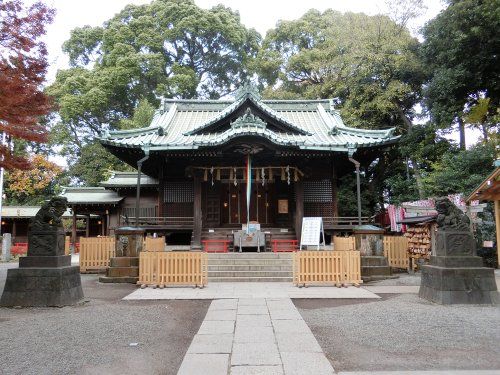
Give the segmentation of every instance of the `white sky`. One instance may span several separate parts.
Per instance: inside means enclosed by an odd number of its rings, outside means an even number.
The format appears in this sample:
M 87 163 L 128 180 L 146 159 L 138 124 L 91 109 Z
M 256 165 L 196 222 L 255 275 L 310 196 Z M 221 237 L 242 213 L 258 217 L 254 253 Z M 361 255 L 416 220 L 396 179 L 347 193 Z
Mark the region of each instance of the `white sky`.
M 344 12 L 363 12 L 370 15 L 387 12 L 385 0 L 282 0 L 195 0 L 196 4 L 203 8 L 210 8 L 215 5 L 222 4 L 239 12 L 242 22 L 245 26 L 254 28 L 264 36 L 267 30 L 273 28 L 278 20 L 292 20 L 301 17 L 304 13 L 313 8 L 323 11 L 329 8 Z M 68 68 L 68 60 L 61 50 L 63 42 L 69 39 L 71 30 L 85 25 L 98 26 L 116 14 L 128 4 L 134 4 L 138 5 L 151 2 L 149 0 L 44 0 L 48 5 L 56 9 L 55 20 L 48 28 L 45 40 L 48 48 L 50 66 L 47 79 L 48 83 L 52 82 L 58 69 Z M 413 20 L 409 26 L 416 36 L 419 28 L 428 20 L 436 16 L 444 7 L 442 0 L 424 0 L 426 8 L 418 19 Z M 477 136 L 469 132 L 467 142 L 468 144 L 477 142 Z

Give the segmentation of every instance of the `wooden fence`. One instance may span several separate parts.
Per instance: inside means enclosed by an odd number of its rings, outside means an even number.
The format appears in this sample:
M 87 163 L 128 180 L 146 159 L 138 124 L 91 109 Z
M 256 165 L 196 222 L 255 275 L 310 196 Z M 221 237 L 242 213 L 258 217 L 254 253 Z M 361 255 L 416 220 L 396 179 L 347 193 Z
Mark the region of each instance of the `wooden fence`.
M 387 257 L 390 266 L 394 268 L 408 269 L 409 265 L 408 243 L 408 239 L 403 236 L 384 236 L 383 242 L 384 252 L 384 256 Z
M 161 287 L 175 285 L 192 285 L 200 287 L 205 286 L 208 281 L 208 258 L 206 253 L 186 251 L 187 252 L 141 252 L 139 264 L 139 279 L 138 284 L 143 285 L 151 285 Z
M 91 272 L 97 272 L 105 270 L 109 265 L 109 259 L 115 255 L 115 237 L 95 237 L 83 238 L 80 238 L 80 273 Z
M 300 251 L 293 254 L 293 279 L 295 285 L 318 284 L 333 284 L 340 286 L 343 284 L 353 284 L 357 287 L 361 282 L 360 255 L 360 251 Z
M 334 244 L 334 250 L 339 251 L 354 251 L 356 250 L 355 239 L 353 236 L 347 237 L 339 237 L 335 236 L 334 238 L 333 236 Z
M 143 251 L 165 251 L 165 237 L 151 238 L 153 237 L 146 237 L 144 240 L 143 247 Z

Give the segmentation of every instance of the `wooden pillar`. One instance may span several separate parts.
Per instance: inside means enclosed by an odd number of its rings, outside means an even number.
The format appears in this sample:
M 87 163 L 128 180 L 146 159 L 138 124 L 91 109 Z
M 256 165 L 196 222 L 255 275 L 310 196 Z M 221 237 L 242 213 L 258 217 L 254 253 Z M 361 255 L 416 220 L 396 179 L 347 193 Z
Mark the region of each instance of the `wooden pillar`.
M 339 216 L 338 211 L 338 186 L 337 188 L 338 182 L 338 177 L 336 172 L 335 163 L 332 159 L 332 179 L 331 183 L 332 187 L 332 205 L 333 217 L 337 217 Z
M 87 238 L 90 237 L 90 214 L 86 215 L 86 236 Z
M 106 236 L 106 215 L 102 215 L 100 216 L 101 224 L 101 236 Z
M 193 238 L 192 249 L 200 249 L 201 247 L 202 218 L 202 211 L 201 207 L 202 201 L 202 194 L 201 179 L 195 172 L 194 177 L 194 192 L 193 215 Z
M 109 236 L 110 234 L 110 220 L 109 209 L 107 209 L 106 212 L 106 235 Z
M 495 212 L 495 221 L 496 229 L 497 251 L 498 263 L 497 268 L 500 268 L 500 252 L 499 248 L 500 240 L 500 200 L 495 200 L 494 204 Z
M 301 235 L 301 231 L 302 221 L 304 214 L 304 196 L 303 181 L 302 180 L 295 182 L 294 186 L 295 192 L 295 205 L 296 203 L 295 212 L 295 230 L 297 238 L 300 244 Z
M 76 226 L 77 228 L 76 223 L 77 219 L 76 210 L 75 206 L 72 206 L 72 234 L 71 239 L 73 246 L 73 253 L 76 253 L 76 241 L 77 239 Z
M 16 220 L 15 217 L 12 221 L 12 242 L 13 244 L 16 239 L 17 230 L 16 225 Z

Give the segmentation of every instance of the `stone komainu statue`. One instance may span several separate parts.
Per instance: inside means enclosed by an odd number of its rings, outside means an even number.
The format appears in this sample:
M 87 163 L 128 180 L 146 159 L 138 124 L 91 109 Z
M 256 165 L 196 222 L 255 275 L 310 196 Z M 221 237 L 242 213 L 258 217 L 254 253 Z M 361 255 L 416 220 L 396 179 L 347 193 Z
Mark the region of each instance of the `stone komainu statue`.
M 470 231 L 470 219 L 458 208 L 447 198 L 438 198 L 435 202 L 435 206 L 438 213 L 436 220 L 439 230 Z
M 67 205 L 68 203 L 67 198 L 57 196 L 52 198 L 48 202 L 44 203 L 40 209 L 34 217 L 30 221 L 29 230 L 34 231 L 53 231 L 59 229 L 64 229 L 63 226 L 61 217 L 67 209 Z

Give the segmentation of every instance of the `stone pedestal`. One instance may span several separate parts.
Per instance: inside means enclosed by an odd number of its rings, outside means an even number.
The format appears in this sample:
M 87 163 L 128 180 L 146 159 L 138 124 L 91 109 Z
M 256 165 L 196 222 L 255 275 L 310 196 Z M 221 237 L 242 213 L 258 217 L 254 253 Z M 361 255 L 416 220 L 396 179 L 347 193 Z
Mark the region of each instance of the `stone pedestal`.
M 361 264 L 361 277 L 364 282 L 374 281 L 387 279 L 399 277 L 392 275 L 392 271 L 390 266 L 386 257 L 382 256 L 360 256 Z
M 363 225 L 355 227 L 353 230 L 356 244 L 356 249 L 360 251 L 361 259 L 361 277 L 364 282 L 387 279 L 390 278 L 397 278 L 397 276 L 393 276 L 391 268 L 386 257 L 383 256 L 383 238 L 384 230 L 378 227 L 371 225 Z
M 106 276 L 101 276 L 98 281 L 105 283 L 137 283 L 139 275 L 139 255 L 142 250 L 144 235 L 144 229 L 133 227 L 122 227 L 115 230 L 116 244 L 116 257 L 110 258 L 110 266 L 106 271 Z
M 436 244 L 435 255 L 431 256 L 429 265 L 422 266 L 422 277 L 419 296 L 433 302 L 441 304 L 492 304 L 500 302 L 493 269 L 482 267 L 482 258 L 475 256 L 474 238 L 471 233 L 466 231 L 447 230 L 449 231 L 438 230 L 436 236 Z
M 4 291 L 0 300 L 0 305 L 8 307 L 19 306 L 27 307 L 32 306 L 62 306 L 76 304 L 84 298 L 78 266 L 71 266 L 71 255 L 64 255 L 64 230 L 58 229 L 49 231 L 31 231 L 28 235 L 28 252 L 26 257 L 20 258 L 19 268 L 8 270 Z

